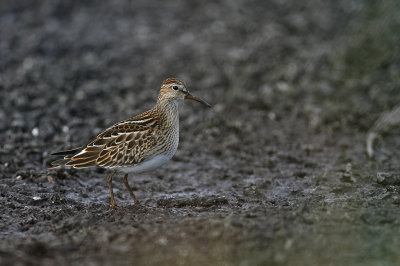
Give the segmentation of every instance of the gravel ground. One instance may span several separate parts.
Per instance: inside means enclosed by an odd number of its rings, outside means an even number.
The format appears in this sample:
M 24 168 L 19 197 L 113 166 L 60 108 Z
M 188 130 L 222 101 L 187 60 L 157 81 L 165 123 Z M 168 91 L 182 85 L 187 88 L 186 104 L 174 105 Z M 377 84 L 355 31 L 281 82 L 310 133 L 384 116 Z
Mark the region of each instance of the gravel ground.
M 400 145 L 399 130 L 395 111 L 400 100 L 399 4 L 395 0 L 377 1 L 294 1 L 251 0 L 225 1 L 76 1 L 47 0 L 43 1 L 5 1 L 0 4 L 0 159 L 0 265 L 342 265 L 398 265 L 400 261 L 400 179 L 398 157 Z M 111 124 L 147 110 L 155 103 L 159 86 L 164 79 L 171 76 L 185 80 L 191 92 L 213 104 L 212 110 L 187 100 L 180 108 L 181 128 L 180 148 L 172 161 L 154 172 L 130 177 L 129 181 L 141 204 L 134 205 L 123 185 L 121 174 L 114 179 L 116 201 L 122 207 L 117 211 L 110 208 L 105 170 L 95 168 L 82 170 L 66 169 L 48 170 L 52 152 L 83 145 Z M 373 131 L 375 135 L 373 158 L 366 154 L 366 136 Z

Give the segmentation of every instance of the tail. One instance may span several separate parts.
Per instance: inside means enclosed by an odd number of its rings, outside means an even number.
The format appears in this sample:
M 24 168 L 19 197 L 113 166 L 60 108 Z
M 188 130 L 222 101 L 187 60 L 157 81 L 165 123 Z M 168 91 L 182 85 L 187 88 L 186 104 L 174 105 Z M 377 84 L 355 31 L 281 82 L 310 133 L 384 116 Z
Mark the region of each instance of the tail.
M 70 150 L 63 151 L 57 152 L 50 154 L 53 155 L 59 156 L 61 155 L 66 156 L 76 154 L 84 148 L 82 147 L 78 147 L 80 148 L 77 148 Z
M 58 168 L 62 166 L 64 166 L 69 162 L 71 158 L 63 158 L 65 159 L 61 159 L 51 162 L 52 167 L 49 167 L 48 170 L 50 170 Z
M 94 147 L 88 147 L 84 148 L 80 147 L 75 149 L 53 153 L 50 155 L 63 156 L 65 158 L 51 162 L 52 167 L 49 168 L 49 170 L 58 168 L 62 166 L 72 166 L 75 168 L 83 168 L 92 166 L 96 166 L 96 160 L 101 149 Z
M 50 155 L 59 156 L 64 156 L 64 158 L 62 159 L 56 160 L 52 162 L 51 163 L 52 167 L 48 168 L 49 170 L 58 168 L 67 164 L 75 154 L 79 153 L 79 152 L 84 148 L 81 147 L 77 148 L 70 150 L 61 151 L 53 153 Z

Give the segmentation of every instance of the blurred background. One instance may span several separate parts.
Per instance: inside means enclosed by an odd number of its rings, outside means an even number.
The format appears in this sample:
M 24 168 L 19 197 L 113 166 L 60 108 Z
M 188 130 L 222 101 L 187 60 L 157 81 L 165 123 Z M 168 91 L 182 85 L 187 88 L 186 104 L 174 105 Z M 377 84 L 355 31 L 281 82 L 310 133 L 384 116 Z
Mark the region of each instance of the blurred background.
M 398 160 L 400 108 L 400 3 L 394 0 L 310 1 L 278 0 L 174 1 L 79 1 L 45 0 L 41 1 L 3 1 L 0 5 L 0 193 L 2 212 L 0 230 L 0 263 L 68 264 L 72 263 L 190 265 L 395 265 L 399 263 L 399 230 L 400 180 Z M 174 160 L 158 171 L 129 179 L 144 206 L 133 206 L 120 181 L 116 183 L 117 199 L 125 207 L 117 213 L 109 209 L 105 170 L 100 169 L 84 170 L 63 169 L 48 171 L 51 152 L 84 145 L 108 126 L 151 108 L 155 103 L 160 85 L 166 77 L 181 77 L 193 94 L 210 102 L 214 107 L 207 110 L 195 102 L 186 102 L 180 106 L 181 142 Z

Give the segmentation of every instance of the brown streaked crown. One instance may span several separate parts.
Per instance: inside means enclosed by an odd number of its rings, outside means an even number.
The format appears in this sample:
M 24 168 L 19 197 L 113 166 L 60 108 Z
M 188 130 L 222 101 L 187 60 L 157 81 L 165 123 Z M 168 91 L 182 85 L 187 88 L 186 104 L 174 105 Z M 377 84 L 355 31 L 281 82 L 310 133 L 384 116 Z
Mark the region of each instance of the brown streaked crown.
M 167 79 L 163 81 L 162 86 L 170 85 L 172 84 L 185 85 L 180 79 L 174 78 L 167 78 Z

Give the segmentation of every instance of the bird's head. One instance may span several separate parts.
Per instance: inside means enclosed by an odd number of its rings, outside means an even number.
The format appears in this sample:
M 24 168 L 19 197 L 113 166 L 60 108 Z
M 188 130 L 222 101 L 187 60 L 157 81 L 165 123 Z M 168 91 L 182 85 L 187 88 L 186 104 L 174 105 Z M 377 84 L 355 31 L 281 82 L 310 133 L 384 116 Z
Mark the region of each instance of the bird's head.
M 175 101 L 179 100 L 188 99 L 194 100 L 199 102 L 207 106 L 207 107 L 211 107 L 211 105 L 206 102 L 205 101 L 190 94 L 185 85 L 182 81 L 176 78 L 167 78 L 162 84 L 161 86 L 159 98 L 164 99 Z

